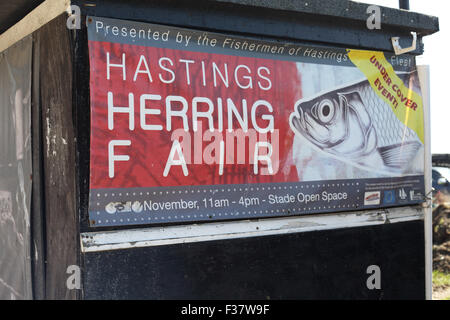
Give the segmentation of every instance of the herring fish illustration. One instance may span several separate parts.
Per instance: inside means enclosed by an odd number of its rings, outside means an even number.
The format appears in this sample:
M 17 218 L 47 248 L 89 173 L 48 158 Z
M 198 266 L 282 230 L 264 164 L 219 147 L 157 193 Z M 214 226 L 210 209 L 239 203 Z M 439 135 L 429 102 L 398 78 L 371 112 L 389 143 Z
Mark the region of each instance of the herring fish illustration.
M 305 138 L 317 148 L 341 160 L 369 169 L 386 172 L 398 172 L 404 170 L 422 147 L 421 143 L 415 132 L 400 121 L 392 111 L 391 107 L 384 102 L 374 91 L 367 80 L 364 80 L 353 84 L 322 93 L 312 98 L 298 100 L 294 107 L 294 111 L 290 117 L 290 126 L 293 131 Z M 400 74 L 399 76 L 408 87 L 420 93 L 418 82 L 417 72 Z

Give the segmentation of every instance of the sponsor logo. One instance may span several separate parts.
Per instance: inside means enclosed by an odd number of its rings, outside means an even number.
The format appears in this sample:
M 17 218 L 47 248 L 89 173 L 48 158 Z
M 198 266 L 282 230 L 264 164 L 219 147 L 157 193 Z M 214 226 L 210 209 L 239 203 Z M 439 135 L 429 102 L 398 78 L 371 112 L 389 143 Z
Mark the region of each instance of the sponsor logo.
M 423 198 L 422 194 L 419 192 L 413 191 L 415 190 L 410 190 L 410 200 L 413 201 L 421 201 Z
M 364 199 L 364 205 L 379 205 L 380 203 L 380 191 L 375 191 L 373 192 L 365 192 Z
M 394 204 L 396 201 L 395 194 L 394 190 L 387 190 L 389 191 L 384 191 L 383 203 L 386 204 Z
M 141 202 L 139 201 L 124 201 L 120 202 L 112 202 L 108 203 L 105 207 L 105 211 L 110 214 L 132 212 L 138 213 L 143 211 L 143 206 Z
M 406 200 L 407 196 L 407 194 L 403 188 L 401 188 L 400 190 L 399 188 L 398 195 L 401 200 Z

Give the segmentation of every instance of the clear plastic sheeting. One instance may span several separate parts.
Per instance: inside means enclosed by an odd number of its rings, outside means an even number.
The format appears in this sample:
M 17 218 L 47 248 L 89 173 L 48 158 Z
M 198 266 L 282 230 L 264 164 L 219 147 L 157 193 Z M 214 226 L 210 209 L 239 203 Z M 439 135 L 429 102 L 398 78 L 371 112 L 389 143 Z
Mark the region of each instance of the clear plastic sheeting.
M 32 299 L 31 280 L 30 239 L 31 172 L 31 127 L 30 123 L 31 111 L 31 77 L 32 55 L 32 38 L 28 37 L 6 50 L 0 53 L 0 299 Z

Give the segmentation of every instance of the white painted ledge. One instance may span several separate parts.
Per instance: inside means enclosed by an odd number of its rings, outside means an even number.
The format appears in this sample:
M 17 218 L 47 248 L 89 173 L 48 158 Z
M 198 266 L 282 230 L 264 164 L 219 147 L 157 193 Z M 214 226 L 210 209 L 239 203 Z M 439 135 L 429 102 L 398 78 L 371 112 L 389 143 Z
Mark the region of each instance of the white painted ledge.
M 24 38 L 66 11 L 68 15 L 72 12 L 70 8 L 70 0 L 46 0 L 38 6 L 17 23 L 0 35 L 0 53 Z
M 272 218 L 257 220 L 246 220 L 227 222 L 217 222 L 163 227 L 152 227 L 141 229 L 99 232 L 87 232 L 81 234 L 81 246 L 82 252 L 92 252 L 176 244 L 231 239 L 262 236 L 335 229 L 369 226 L 417 220 L 422 220 L 424 216 L 424 209 L 420 206 L 394 208 L 333 214 L 311 215 L 292 217 Z

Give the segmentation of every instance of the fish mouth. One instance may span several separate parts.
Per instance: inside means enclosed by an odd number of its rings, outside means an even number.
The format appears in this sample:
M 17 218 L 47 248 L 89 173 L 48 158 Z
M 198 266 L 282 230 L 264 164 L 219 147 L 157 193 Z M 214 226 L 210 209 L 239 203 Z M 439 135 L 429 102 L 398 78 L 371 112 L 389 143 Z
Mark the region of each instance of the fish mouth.
M 292 118 L 292 122 L 295 128 L 304 136 L 313 143 L 318 144 L 323 146 L 326 142 L 326 135 L 328 134 L 328 130 L 322 126 L 311 116 L 299 106 L 297 108 L 297 116 L 294 115 Z M 324 136 L 324 138 L 320 138 L 320 136 Z
M 293 113 L 291 117 L 291 122 L 294 128 L 305 137 L 307 136 L 307 132 L 306 121 L 305 119 L 303 110 L 299 107 L 297 113 Z
M 303 109 L 300 106 L 298 109 L 299 118 L 297 119 L 296 117 L 296 119 L 302 130 L 302 131 L 306 133 L 307 131 L 305 116 Z

